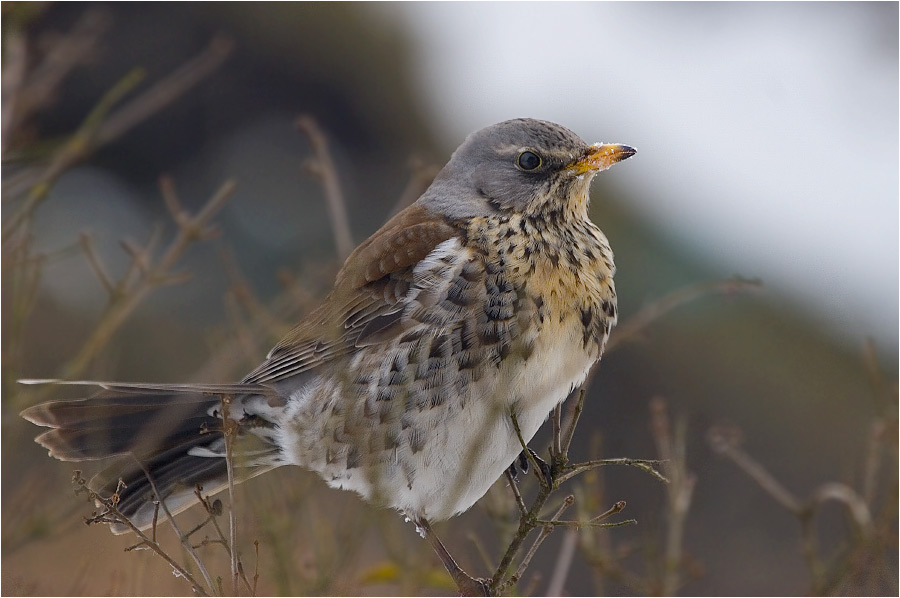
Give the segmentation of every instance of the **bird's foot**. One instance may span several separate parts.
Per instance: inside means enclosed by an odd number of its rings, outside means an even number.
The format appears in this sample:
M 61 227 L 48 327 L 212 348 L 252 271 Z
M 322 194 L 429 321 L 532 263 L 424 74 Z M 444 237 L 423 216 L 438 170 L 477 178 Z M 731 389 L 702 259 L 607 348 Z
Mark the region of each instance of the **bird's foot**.
M 535 473 L 544 482 L 549 485 L 552 480 L 552 466 L 538 456 L 536 452 L 528 447 L 527 452 L 524 449 L 508 468 L 510 474 L 514 481 L 518 482 L 518 470 L 520 469 L 523 474 L 527 474 L 530 468 L 532 458 L 537 465 L 539 470 Z

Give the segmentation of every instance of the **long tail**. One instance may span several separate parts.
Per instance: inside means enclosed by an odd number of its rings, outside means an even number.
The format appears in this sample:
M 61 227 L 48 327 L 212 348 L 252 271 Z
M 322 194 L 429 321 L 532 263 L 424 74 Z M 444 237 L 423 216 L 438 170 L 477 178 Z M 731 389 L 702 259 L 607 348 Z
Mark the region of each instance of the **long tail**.
M 50 455 L 63 461 L 86 461 L 118 457 L 116 462 L 91 479 L 88 486 L 100 496 L 111 496 L 123 482 L 117 509 L 141 529 L 152 526 L 157 496 L 162 497 L 173 516 L 196 502 L 195 489 L 202 485 L 204 494 L 213 494 L 227 487 L 227 469 L 223 428 L 223 398 L 230 423 L 236 429 L 234 460 L 239 482 L 282 464 L 275 436 L 277 418 L 284 401 L 272 387 L 253 384 L 214 385 L 168 385 L 36 380 L 23 382 L 89 385 L 102 389 L 89 398 L 44 403 L 24 410 L 21 416 L 38 425 L 52 428 L 35 439 L 49 450 Z M 129 529 L 124 525 L 112 525 L 113 533 L 123 533 Z

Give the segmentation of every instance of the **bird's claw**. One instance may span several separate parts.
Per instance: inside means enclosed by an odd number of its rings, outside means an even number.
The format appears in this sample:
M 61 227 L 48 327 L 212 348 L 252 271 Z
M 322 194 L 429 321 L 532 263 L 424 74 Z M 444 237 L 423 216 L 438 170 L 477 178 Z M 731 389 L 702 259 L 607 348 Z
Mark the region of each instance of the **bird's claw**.
M 536 475 L 549 485 L 552 479 L 552 466 L 542 459 L 536 452 L 527 447 L 527 453 L 524 449 L 507 469 L 514 481 L 518 482 L 518 470 L 520 469 L 523 474 L 527 474 L 530 468 L 532 459 L 536 462 L 539 470 Z

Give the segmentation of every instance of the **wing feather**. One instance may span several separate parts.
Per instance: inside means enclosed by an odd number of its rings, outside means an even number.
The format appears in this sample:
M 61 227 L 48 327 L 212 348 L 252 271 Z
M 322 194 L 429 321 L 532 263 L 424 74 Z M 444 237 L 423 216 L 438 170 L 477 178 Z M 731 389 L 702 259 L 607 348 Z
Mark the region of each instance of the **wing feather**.
M 314 369 L 323 364 L 351 353 L 360 347 L 386 341 L 410 328 L 403 315 L 410 299 L 417 294 L 411 290 L 414 283 L 416 268 L 444 242 L 461 235 L 461 231 L 443 219 L 429 214 L 425 208 L 414 204 L 394 217 L 352 253 L 337 276 L 335 286 L 328 298 L 273 348 L 264 362 L 244 379 L 245 384 L 279 381 Z

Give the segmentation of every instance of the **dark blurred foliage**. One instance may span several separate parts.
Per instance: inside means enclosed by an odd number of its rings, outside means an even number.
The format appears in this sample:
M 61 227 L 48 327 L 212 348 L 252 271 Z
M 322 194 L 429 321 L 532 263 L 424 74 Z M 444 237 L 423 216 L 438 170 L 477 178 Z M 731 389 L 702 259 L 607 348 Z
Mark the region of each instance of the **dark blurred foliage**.
M 191 248 L 182 265 L 193 274 L 185 284 L 157 289 L 118 332 L 82 377 L 159 381 L 196 379 L 199 371 L 218 380 L 240 378 L 309 304 L 283 300 L 285 273 L 311 298 L 322 297 L 338 265 L 321 185 L 302 169 L 310 146 L 291 124 L 300 113 L 312 115 L 330 140 L 356 240 L 362 240 L 385 220 L 412 176 L 411 155 L 441 164 L 461 139 L 435 139 L 407 67 L 413 48 L 402 28 L 354 3 L 61 3 L 41 6 L 4 2 L 4 51 L 9 30 L 21 27 L 36 54 L 50 36 L 67 30 L 88 11 L 99 11 L 108 25 L 89 63 L 77 67 L 58 89 L 52 102 L 3 145 L 16 151 L 4 161 L 4 176 L 37 162 L 78 127 L 101 96 L 134 67 L 144 67 L 150 83 L 172 71 L 224 31 L 235 48 L 221 69 L 62 178 L 35 215 L 33 236 L 40 251 L 53 252 L 75 244 L 85 225 L 95 232 L 101 255 L 115 264 L 119 236 L 145 237 L 156 221 L 171 230 L 157 183 L 161 174 L 170 174 L 187 209 L 197 209 L 227 177 L 239 184 L 220 217 L 221 239 Z M 873 418 L 884 413 L 896 423 L 896 354 L 878 356 L 888 368 L 883 389 L 867 373 L 862 351 L 837 346 L 825 333 L 802 323 L 785 302 L 760 292 L 708 295 L 679 307 L 604 359 L 590 393 L 573 454 L 585 460 L 599 444 L 603 456 L 655 457 L 648 402 L 657 395 L 666 398 L 672 417 L 684 417 L 688 427 L 687 466 L 698 477 L 684 535 L 686 593 L 750 595 L 805 594 L 810 586 L 797 521 L 732 464 L 713 454 L 706 441 L 707 429 L 723 420 L 743 429 L 744 448 L 795 494 L 802 497 L 829 480 L 859 486 Z M 54 376 L 87 335 L 106 301 L 82 255 L 71 250 L 50 260 L 42 276 L 67 282 L 41 285 L 19 345 L 10 346 L 10 301 L 4 276 L 4 370 L 3 420 L 3 594 L 126 593 L 150 594 L 188 591 L 149 555 L 118 552 L 128 541 L 76 525 L 87 507 L 68 494 L 69 465 L 53 462 L 30 440 L 37 430 L 15 415 L 31 399 L 10 378 Z M 242 486 L 240 497 L 266 512 L 246 515 L 261 544 L 260 575 L 266 593 L 421 593 L 428 587 L 385 575 L 386 586 L 367 567 L 387 559 L 433 570 L 436 560 L 399 516 L 375 510 L 299 471 L 279 471 Z M 621 323 L 665 294 L 687 285 L 750 272 L 706 272 L 628 212 L 628 190 L 615 187 L 615 170 L 596 182 L 592 216 L 608 235 L 617 255 Z M 666 518 L 661 484 L 635 469 L 603 470 L 601 507 L 622 499 L 639 525 L 605 531 L 635 574 L 651 578 Z M 234 283 L 228 254 L 258 299 L 284 321 L 261 334 L 237 359 L 216 367 L 216 352 L 240 335 L 233 315 Z M 452 550 L 473 574 L 484 568 L 467 537 L 476 531 L 492 555 L 498 544 L 478 507 L 441 528 Z M 636 592 L 623 580 L 602 581 L 577 557 L 565 589 L 572 594 Z M 851 583 L 839 592 L 893 594 L 898 590 L 895 543 L 873 573 L 874 587 Z M 841 510 L 828 508 L 818 522 L 819 543 L 828 555 L 852 536 Z M 879 471 L 879 496 L 896 533 L 896 438 Z M 530 571 L 544 571 L 539 594 L 553 569 L 564 532 L 546 542 Z M 127 227 L 104 219 L 119 208 L 128 210 Z M 98 181 L 124 191 L 91 194 Z M 534 449 L 546 449 L 546 430 L 533 443 Z M 47 563 L 73 565 L 49 573 Z

